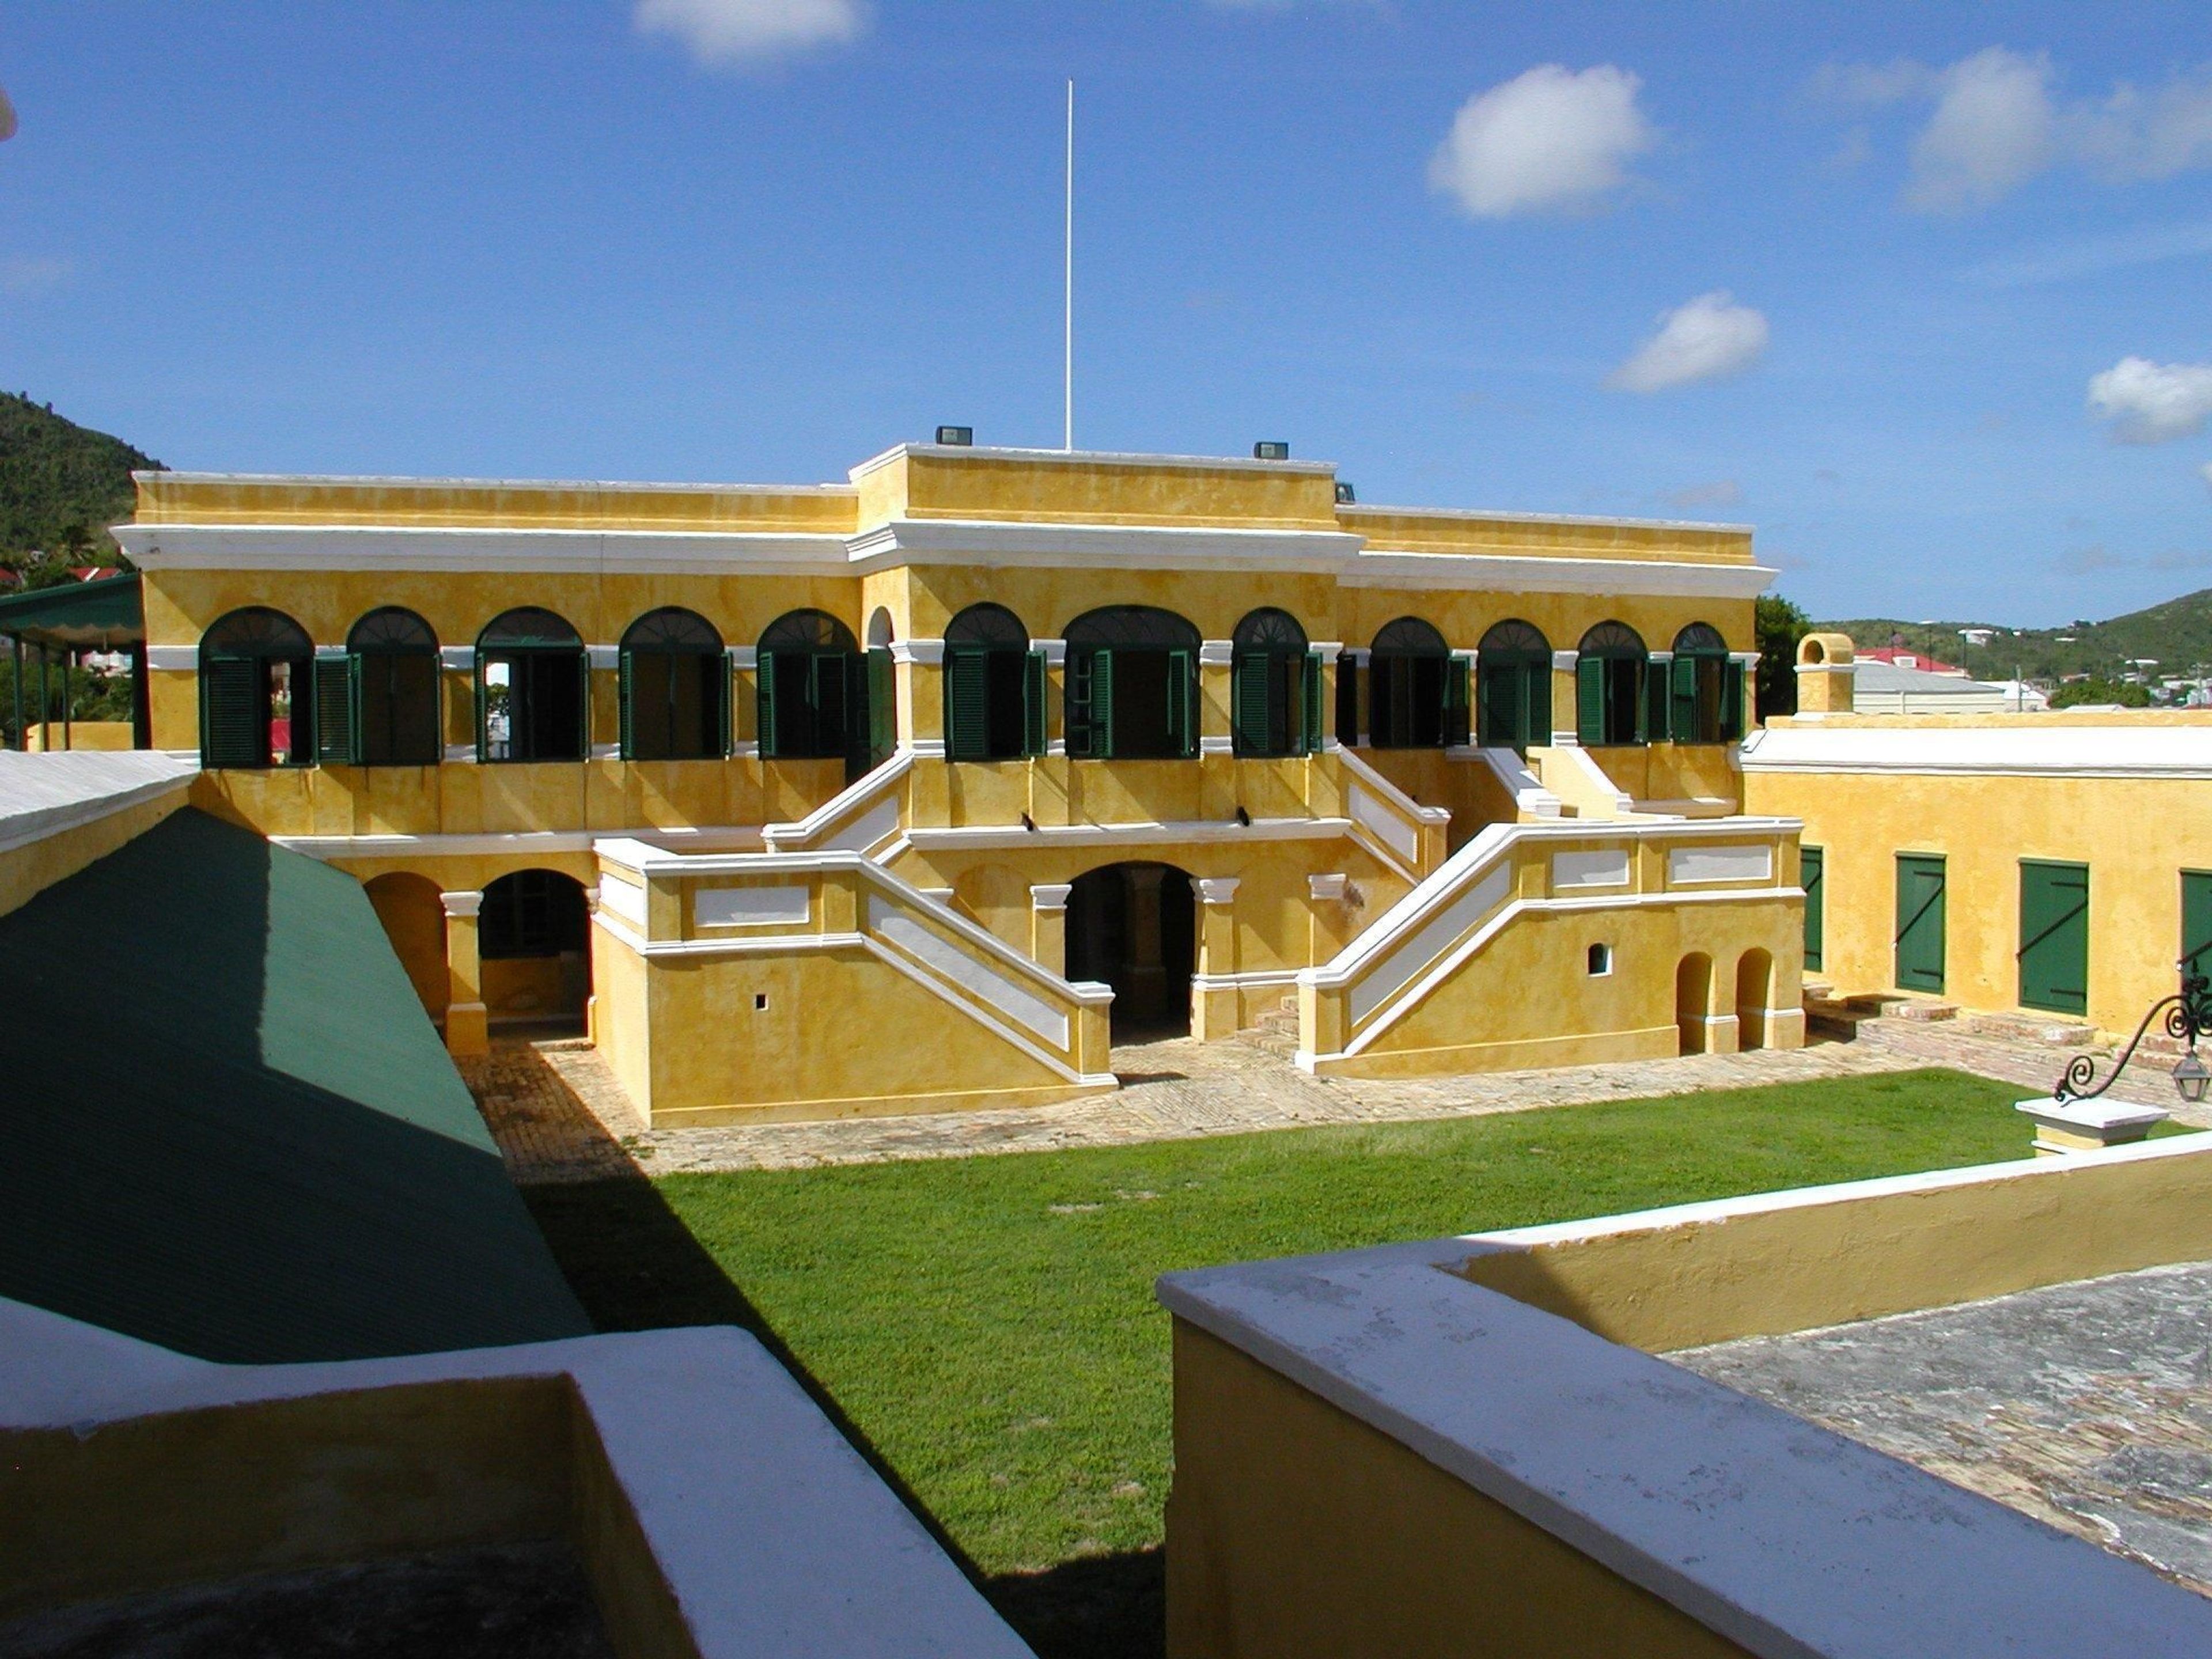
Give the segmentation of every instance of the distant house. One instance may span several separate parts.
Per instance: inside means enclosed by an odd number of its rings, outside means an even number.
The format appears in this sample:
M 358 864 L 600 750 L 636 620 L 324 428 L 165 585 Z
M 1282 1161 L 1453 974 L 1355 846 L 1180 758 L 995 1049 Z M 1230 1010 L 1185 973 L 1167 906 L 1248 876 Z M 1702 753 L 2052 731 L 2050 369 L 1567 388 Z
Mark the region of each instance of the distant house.
M 1959 670 L 1939 671 L 1912 666 L 1895 659 L 1901 653 L 1887 653 L 1859 657 L 1855 663 L 1854 704 L 1858 712 L 1886 714 L 1979 714 L 2037 711 L 2049 706 L 2044 694 L 2018 681 L 1988 683 L 1970 679 Z

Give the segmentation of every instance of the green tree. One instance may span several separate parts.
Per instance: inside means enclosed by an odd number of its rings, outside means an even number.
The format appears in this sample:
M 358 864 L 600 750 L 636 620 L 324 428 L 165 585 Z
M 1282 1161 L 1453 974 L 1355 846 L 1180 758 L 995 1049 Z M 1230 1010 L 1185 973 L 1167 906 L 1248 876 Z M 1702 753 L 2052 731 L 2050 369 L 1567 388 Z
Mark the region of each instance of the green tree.
M 1757 599 L 1755 628 L 1759 656 L 1757 672 L 1757 713 L 1761 719 L 1794 714 L 1796 708 L 1796 660 L 1798 644 L 1814 626 L 1806 611 L 1777 593 Z
M 2117 683 L 2092 678 L 2069 682 L 2059 687 L 2050 697 L 2050 706 L 2055 709 L 2085 705 L 2116 704 L 2129 708 L 2148 707 L 2151 700 L 2146 687 L 2134 683 Z

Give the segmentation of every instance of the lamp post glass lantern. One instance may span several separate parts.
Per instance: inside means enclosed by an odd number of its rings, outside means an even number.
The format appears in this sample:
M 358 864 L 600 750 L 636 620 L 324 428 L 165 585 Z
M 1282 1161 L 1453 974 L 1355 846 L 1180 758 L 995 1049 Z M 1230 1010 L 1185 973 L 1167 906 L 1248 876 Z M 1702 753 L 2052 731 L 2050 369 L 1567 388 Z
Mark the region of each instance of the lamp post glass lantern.
M 2153 1023 L 2163 1012 L 2167 1035 L 2187 1043 L 2189 1048 L 2170 1073 L 2175 1089 L 2185 1103 L 2201 1104 L 2212 1084 L 2212 1069 L 2197 1054 L 2197 1040 L 2212 1028 L 2212 981 L 2186 959 L 2177 964 L 2181 977 L 2179 992 L 2152 1005 L 2135 1034 L 2102 1081 L 2090 1086 L 2097 1073 L 2094 1060 L 2084 1054 L 2071 1060 L 2052 1093 L 2059 1104 L 2094 1098 L 2105 1093 L 2124 1070 Z

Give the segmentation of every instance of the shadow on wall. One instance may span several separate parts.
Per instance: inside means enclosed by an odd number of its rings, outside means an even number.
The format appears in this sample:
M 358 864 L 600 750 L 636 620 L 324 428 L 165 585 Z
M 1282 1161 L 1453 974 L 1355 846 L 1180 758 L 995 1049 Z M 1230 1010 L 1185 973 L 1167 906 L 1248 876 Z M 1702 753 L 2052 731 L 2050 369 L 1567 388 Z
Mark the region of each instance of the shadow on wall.
M 6 1085 L 0 1094 L 0 1294 L 200 1358 L 239 1364 L 354 1358 L 565 1338 L 588 1330 L 360 887 L 351 878 L 188 808 L 0 921 L 0 954 L 11 975 Z

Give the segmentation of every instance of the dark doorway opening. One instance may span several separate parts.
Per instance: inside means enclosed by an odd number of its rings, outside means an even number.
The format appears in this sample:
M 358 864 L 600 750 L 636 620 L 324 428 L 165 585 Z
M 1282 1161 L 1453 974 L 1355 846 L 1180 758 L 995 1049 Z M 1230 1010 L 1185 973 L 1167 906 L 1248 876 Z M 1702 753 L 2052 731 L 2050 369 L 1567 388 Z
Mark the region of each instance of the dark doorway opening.
M 586 1029 L 586 1003 L 591 993 L 590 921 L 583 888 L 575 879 L 560 872 L 531 868 L 502 877 L 485 885 L 479 915 L 479 950 L 483 996 L 494 1027 L 529 1027 L 534 1036 L 580 1036 Z
M 1133 1036 L 1188 1034 L 1190 1024 L 1190 986 L 1195 957 L 1195 902 L 1189 875 L 1176 867 L 1161 863 L 1137 862 L 1110 866 L 1088 872 L 1072 884 L 1066 921 L 1067 978 L 1105 982 L 1113 988 L 1112 1034 L 1117 1042 Z

